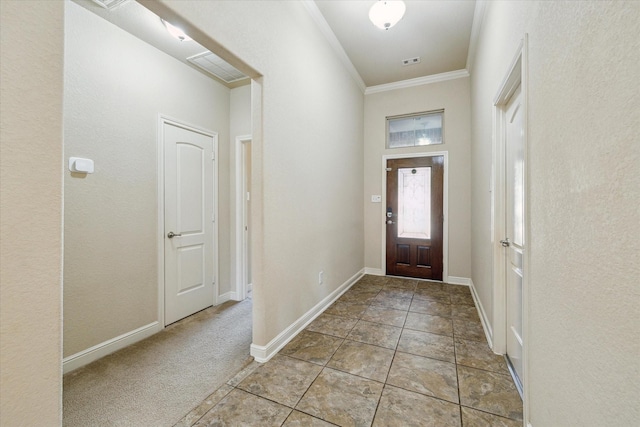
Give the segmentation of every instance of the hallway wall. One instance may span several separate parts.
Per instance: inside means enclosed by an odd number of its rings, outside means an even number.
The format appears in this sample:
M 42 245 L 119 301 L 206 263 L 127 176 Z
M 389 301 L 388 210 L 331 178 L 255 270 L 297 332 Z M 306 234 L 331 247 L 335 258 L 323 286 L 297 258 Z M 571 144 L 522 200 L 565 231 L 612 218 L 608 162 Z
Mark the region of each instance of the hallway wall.
M 287 328 L 364 267 L 363 208 L 363 93 L 320 31 L 302 2 L 218 2 L 144 1 L 144 5 L 183 24 L 191 23 L 212 39 L 263 76 L 251 91 L 262 91 L 259 119 L 262 127 L 254 119 L 253 166 L 257 173 L 252 182 L 253 195 L 254 243 L 252 247 L 254 312 L 254 345 L 265 346 Z M 324 271 L 324 282 L 318 284 L 319 271 Z
M 472 69 L 472 278 L 487 314 L 492 312 L 492 273 L 491 216 L 492 108 L 494 98 L 525 31 L 529 36 L 528 128 L 530 260 L 529 271 L 529 327 L 524 336 L 529 348 L 529 420 L 534 427 L 566 425 L 594 426 L 611 425 L 634 425 L 640 417 L 640 363 L 638 284 L 640 247 L 640 153 L 638 112 L 640 108 L 640 88 L 637 84 L 640 60 L 640 40 L 636 31 L 640 16 L 640 2 L 488 2 Z
M 365 95 L 364 139 L 365 143 L 365 180 L 364 203 L 365 233 L 365 267 L 384 270 L 382 263 L 382 245 L 383 205 L 371 202 L 371 195 L 380 195 L 382 191 L 382 155 L 449 151 L 449 222 L 448 226 L 449 236 L 449 276 L 467 278 L 471 277 L 470 243 L 470 78 L 458 79 Z M 386 117 L 389 116 L 444 109 L 444 144 L 409 148 L 386 149 Z
M 162 114 L 218 133 L 219 273 L 218 282 L 222 291 L 229 284 L 230 268 L 229 237 L 229 89 L 135 37 L 73 2 L 67 2 L 65 18 L 65 98 L 64 115 L 65 159 L 71 156 L 86 157 L 95 160 L 95 173 L 83 176 L 64 171 L 64 357 L 69 356 L 158 320 L 158 265 L 157 220 L 158 119 Z
M 62 2 L 38 1 L 26 6 L 23 1 L 1 1 L 0 6 L 0 210 L 0 288 L 0 425 L 55 426 L 60 424 L 62 375 L 61 356 L 62 319 L 61 315 L 62 231 L 62 175 L 63 34 L 64 6 Z

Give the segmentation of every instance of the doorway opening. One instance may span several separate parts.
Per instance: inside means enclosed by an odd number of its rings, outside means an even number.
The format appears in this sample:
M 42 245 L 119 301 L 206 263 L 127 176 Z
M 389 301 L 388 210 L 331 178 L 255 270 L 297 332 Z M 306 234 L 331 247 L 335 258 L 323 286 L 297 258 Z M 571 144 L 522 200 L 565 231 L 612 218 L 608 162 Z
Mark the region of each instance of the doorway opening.
M 236 221 L 236 286 L 235 295 L 232 299 L 240 301 L 246 298 L 251 294 L 252 288 L 251 260 L 252 256 L 251 249 L 252 234 L 251 213 L 251 187 L 252 139 L 251 135 L 237 136 L 235 141 L 236 175 L 235 209 Z
M 383 192 L 385 199 L 383 206 L 383 245 L 382 263 L 385 267 L 385 274 L 439 281 L 447 280 L 447 251 L 448 247 L 447 214 L 448 197 L 447 192 L 447 170 L 448 152 L 434 152 L 417 154 L 383 156 L 383 166 L 386 173 L 383 179 Z
M 73 256 L 65 256 L 64 345 L 63 373 L 83 367 L 106 356 L 118 357 L 117 351 L 136 343 L 138 349 L 153 341 L 141 342 L 183 316 L 165 317 L 165 250 L 180 252 L 182 288 L 175 294 L 185 296 L 205 288 L 204 283 L 221 286 L 220 276 L 215 270 L 220 261 L 221 274 L 229 275 L 233 255 L 219 258 L 217 250 L 207 251 L 201 247 L 217 241 L 214 232 L 203 232 L 206 242 L 185 242 L 195 236 L 193 222 L 213 222 L 208 210 L 183 209 L 181 220 L 191 223 L 183 228 L 165 227 L 164 214 L 165 181 L 157 168 L 164 151 L 158 141 L 163 132 L 158 125 L 159 112 L 181 118 L 198 126 L 192 126 L 165 118 L 164 123 L 205 137 L 207 144 L 190 144 L 179 151 L 182 160 L 192 160 L 183 170 L 182 177 L 199 188 L 182 194 L 198 205 L 195 195 L 208 194 L 202 204 L 217 206 L 212 189 L 217 187 L 221 198 L 233 198 L 233 191 L 215 181 L 215 173 L 200 170 L 198 159 L 205 160 L 215 153 L 215 133 L 203 129 L 220 131 L 221 182 L 226 183 L 233 166 L 229 164 L 229 120 L 222 113 L 229 91 L 202 77 L 201 73 L 164 55 L 149 43 L 138 43 L 134 36 L 93 15 L 81 5 L 69 1 L 65 10 L 75 18 L 65 20 L 66 43 L 70 40 L 74 45 L 65 45 L 65 104 L 77 114 L 65 114 L 65 157 L 79 152 L 96 160 L 96 173 L 88 178 L 65 177 L 65 186 L 73 185 L 72 191 L 65 191 L 65 251 L 74 250 Z M 197 313 L 199 320 L 214 313 L 219 324 L 205 328 L 216 338 L 216 326 L 238 339 L 235 354 L 249 357 L 251 341 L 252 305 L 250 301 L 245 304 L 229 303 Z M 241 112 L 244 132 L 255 132 L 254 157 L 260 156 L 260 121 L 250 116 L 261 116 L 261 82 L 257 73 L 252 71 L 248 95 L 235 99 L 245 105 Z M 86 414 L 98 414 L 91 408 L 104 407 L 100 392 L 78 392 L 83 398 L 75 408 Z M 199 324 L 190 318 L 172 324 L 157 340 L 169 335 L 179 341 L 188 339 L 185 325 Z M 126 374 L 138 396 L 155 389 L 145 378 L 133 380 Z M 213 289 L 202 298 L 204 308 L 223 301 L 220 289 Z M 66 381 L 63 393 L 65 418 L 74 413 L 70 406 L 74 393 Z M 165 369 L 147 378 L 173 385 L 173 369 Z M 197 366 L 188 362 L 190 357 L 201 360 L 204 352 L 186 352 L 178 357 L 181 366 Z M 236 364 L 243 359 L 220 352 L 228 358 L 205 366 L 219 371 L 223 363 Z M 217 383 L 202 370 L 195 374 L 207 391 Z M 130 359 L 152 370 L 158 366 L 144 357 Z M 215 224 L 235 214 L 220 208 L 222 218 L 215 217 Z M 162 18 L 175 18 L 171 10 L 156 11 Z M 171 350 L 179 352 L 192 347 L 177 343 Z M 92 377 L 92 387 L 102 387 L 107 383 Z M 125 393 L 113 393 L 121 401 L 132 402 Z M 93 274 L 72 274 L 81 268 L 89 269 Z M 140 404 L 133 412 L 142 407 L 151 414 L 153 406 Z M 125 7 L 145 8 L 137 2 L 130 2 Z M 107 48 L 96 49 L 97 41 L 108 43 Z M 186 403 L 188 409 L 203 399 L 199 398 Z M 159 16 L 151 16 L 151 22 L 161 25 Z M 173 393 L 177 401 L 187 397 L 182 393 Z M 73 373 L 65 378 L 85 378 L 79 373 Z M 260 187 L 257 192 L 252 201 L 260 200 Z M 207 48 L 218 45 L 206 39 Z M 237 316 L 226 323 L 226 314 Z M 225 277 L 224 285 L 231 288 L 230 280 Z M 231 345 L 231 340 L 221 340 L 222 345 Z M 191 142 L 180 136 L 176 142 Z M 168 424 L 164 422 L 147 422 L 151 425 Z M 77 209 L 85 204 L 93 209 Z M 230 88 L 238 93 L 243 87 Z M 128 361 L 120 368 L 130 368 Z M 119 354 L 130 353 L 130 347 Z M 190 390 L 203 390 L 191 385 Z M 192 378 L 183 373 L 181 379 Z
M 241 62 L 230 51 L 224 51 L 224 58 L 247 74 L 246 85 L 222 88 L 223 82 L 201 78 L 204 74 L 176 61 L 160 46 L 141 42 L 133 20 L 142 19 L 160 29 L 159 36 L 171 38 L 159 19 L 179 19 L 171 10 L 161 5 L 130 2 L 115 11 L 96 11 L 96 5 L 78 0 L 67 4 L 65 10 L 65 89 L 65 157 L 81 154 L 96 161 L 96 173 L 88 177 L 65 176 L 65 267 L 63 373 L 74 370 L 159 332 L 168 324 L 182 317 L 165 318 L 165 251 L 167 243 L 176 244 L 188 237 L 180 229 L 165 228 L 164 219 L 164 177 L 158 173 L 158 157 L 164 155 L 158 144 L 158 114 L 163 113 L 182 118 L 198 126 L 180 124 L 176 127 L 215 138 L 214 133 L 203 129 L 213 129 L 220 133 L 220 153 L 225 161 L 220 169 L 222 184 L 233 171 L 229 161 L 229 144 L 222 144 L 229 136 L 229 120 L 214 111 L 225 111 L 223 103 L 230 90 L 246 94 L 234 99 L 244 107 L 237 114 L 246 133 L 255 132 L 254 156 L 260 156 L 260 121 L 251 116 L 260 116 L 261 78 L 257 72 Z M 228 277 L 233 268 L 233 253 L 229 254 L 222 240 L 220 250 L 225 252 L 221 259 L 215 247 L 211 254 L 199 252 L 198 245 L 189 244 L 189 250 L 175 247 L 189 266 L 183 264 L 181 296 L 195 292 L 208 282 L 215 289 L 203 298 L 204 305 L 191 312 L 224 302 L 233 284 Z M 211 178 L 206 184 L 224 192 L 206 192 L 226 199 L 233 198 L 233 191 Z M 220 219 L 228 222 L 230 214 L 223 209 L 215 220 L 213 234 L 208 232 L 204 240 L 216 242 L 215 229 Z M 192 28 L 202 39 L 202 49 L 221 50 L 215 42 Z M 203 266 L 206 278 L 197 277 L 193 265 Z M 220 275 L 224 276 L 224 288 L 220 290 Z M 253 200 L 260 200 L 260 187 Z M 171 79 L 181 84 L 166 85 Z M 130 7 L 140 13 L 126 13 Z M 123 98 L 121 92 L 129 94 L 130 99 Z M 86 241 L 92 242 L 88 251 Z

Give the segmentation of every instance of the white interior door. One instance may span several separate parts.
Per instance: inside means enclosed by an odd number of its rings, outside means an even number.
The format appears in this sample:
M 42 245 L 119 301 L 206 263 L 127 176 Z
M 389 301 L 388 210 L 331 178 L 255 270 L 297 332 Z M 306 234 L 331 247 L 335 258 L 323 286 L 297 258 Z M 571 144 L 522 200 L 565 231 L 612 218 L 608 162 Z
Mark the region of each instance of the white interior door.
M 522 331 L 523 307 L 523 263 L 525 251 L 525 191 L 524 180 L 525 174 L 523 114 L 521 99 L 521 88 L 518 87 L 507 104 L 506 113 L 505 169 L 506 175 L 506 239 L 502 242 L 505 247 L 506 285 L 507 356 L 521 385 L 523 377 L 523 335 Z
M 164 208 L 165 298 L 165 326 L 214 304 L 214 158 L 214 136 L 206 135 L 165 122 L 163 126 L 164 146 L 165 204 Z

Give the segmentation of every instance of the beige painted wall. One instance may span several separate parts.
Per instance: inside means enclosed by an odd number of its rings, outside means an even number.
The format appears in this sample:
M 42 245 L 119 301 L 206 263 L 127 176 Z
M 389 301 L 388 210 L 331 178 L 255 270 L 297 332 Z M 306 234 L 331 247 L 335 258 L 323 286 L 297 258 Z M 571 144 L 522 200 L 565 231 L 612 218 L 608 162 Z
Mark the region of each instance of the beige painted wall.
M 261 132 L 255 134 L 252 152 L 258 185 L 253 185 L 255 222 L 254 257 L 254 345 L 265 345 L 339 286 L 363 268 L 363 154 L 362 141 L 363 94 L 320 32 L 301 2 L 244 2 L 196 2 L 164 1 L 142 3 L 156 10 L 163 10 L 184 23 L 194 25 L 264 76 L 260 86 L 251 90 L 262 91 Z M 324 271 L 324 284 L 318 285 L 318 272 Z
M 67 1 L 65 29 L 65 107 L 64 116 L 65 160 L 71 156 L 85 157 L 95 160 L 95 174 L 75 176 L 65 169 L 64 316 L 64 357 L 68 356 L 158 320 L 157 177 L 158 116 L 162 114 L 218 133 L 219 147 L 218 163 L 220 282 L 222 290 L 229 282 L 229 145 L 229 89 L 134 37 L 74 3 Z
M 383 174 L 382 163 L 382 155 L 449 151 L 449 226 L 448 275 L 469 278 L 471 274 L 470 251 L 470 84 L 469 77 L 442 82 L 366 95 L 365 100 L 365 120 L 364 129 L 365 151 L 364 206 L 365 228 L 365 267 L 384 270 L 382 259 L 383 224 L 384 208 L 381 203 L 371 203 L 371 195 L 381 195 Z M 442 109 L 444 108 L 445 144 L 423 147 L 395 149 L 385 149 L 386 116 L 390 116 Z
M 61 419 L 61 334 L 62 204 L 62 107 L 63 83 L 63 3 L 46 1 L 30 2 L 27 8 L 23 1 L 1 1 L 0 6 L 0 172 L 0 288 L 0 426 L 30 425 L 58 426 Z
M 640 39 L 636 30 L 640 21 L 640 2 L 509 2 L 490 2 L 480 35 L 476 59 L 472 69 L 472 227 L 473 281 L 487 312 L 492 310 L 491 290 L 490 196 L 492 101 L 525 32 L 529 34 L 528 140 L 530 209 L 529 326 L 525 339 L 529 347 L 529 391 L 530 421 L 533 426 L 569 426 L 635 425 L 640 417 L 640 298 L 637 279 L 640 274 L 640 147 L 638 143 L 640 100 Z
M 232 89 L 231 88 L 230 97 L 230 138 L 231 144 L 235 144 L 235 139 L 237 136 L 250 135 L 252 131 L 251 122 L 251 85 L 247 85 Z
M 636 32 L 640 4 L 633 2 L 550 3 L 502 2 L 490 5 L 473 70 L 472 95 L 472 172 L 473 278 L 484 302 L 490 305 L 490 287 L 488 233 L 488 169 L 492 99 L 523 32 L 529 31 L 531 60 L 530 138 L 532 215 L 531 312 L 531 404 L 533 425 L 632 425 L 638 418 L 638 323 L 638 239 L 638 118 L 637 56 L 640 49 Z M 0 424 L 51 425 L 60 424 L 61 392 L 60 300 L 62 161 L 62 107 L 63 3 L 49 1 L 29 2 L 3 0 L 0 4 L 1 27 L 0 70 L 1 81 L 0 228 L 3 238 L 0 244 L 0 370 Z M 277 4 L 271 14 L 265 4 L 257 4 L 255 13 L 247 5 L 228 2 L 224 4 L 172 4 L 265 73 L 265 152 L 307 139 L 318 145 L 330 136 L 330 156 L 340 151 L 335 146 L 358 139 L 359 131 L 350 125 L 362 111 L 362 100 L 297 4 Z M 259 309 L 260 320 L 270 321 L 256 335 L 263 343 L 271 331 L 290 321 L 295 311 L 309 304 L 307 280 L 299 288 L 288 277 L 280 287 L 272 270 L 281 258 L 291 256 L 291 250 L 266 260 L 260 281 L 275 308 L 269 311 L 263 304 Z M 345 226 L 339 224 L 333 235 L 347 230 L 346 239 L 320 237 L 314 246 L 330 251 L 343 239 L 349 246 L 336 249 L 340 256 L 351 253 L 351 260 L 363 260 L 363 237 L 346 229 L 364 226 L 349 214 Z M 315 128 L 290 123 L 297 111 L 323 113 Z M 262 253 L 275 248 L 277 221 L 269 216 Z M 365 172 L 355 159 L 362 154 L 354 147 L 346 150 L 345 165 L 361 177 Z M 338 112 L 306 110 L 310 94 L 318 97 L 317 110 L 331 104 L 345 119 L 340 121 Z M 298 34 L 305 35 L 292 42 L 305 62 L 278 44 Z M 318 47 L 319 61 L 309 60 L 297 47 Z M 242 34 L 228 30 L 255 23 L 256 34 Z M 282 187 L 282 178 L 265 184 L 267 196 Z M 337 130 L 322 131 L 327 118 L 339 123 Z M 292 77 L 295 96 L 280 93 Z M 222 8 L 226 15 L 199 15 L 202 7 L 211 12 Z M 297 93 L 305 80 L 321 86 Z M 265 160 L 265 169 L 275 175 L 273 158 Z M 262 25 L 272 25 L 269 39 L 256 43 L 268 31 Z M 292 218 L 299 222 L 308 211 L 303 209 Z M 327 166 L 325 156 L 309 165 Z M 360 201 L 353 207 L 360 217 L 364 207 Z M 354 199 L 363 200 L 354 187 L 349 187 Z M 330 221 L 322 220 L 318 228 L 325 232 Z M 292 294 L 278 304 L 280 292 Z M 591 173 L 594 169 L 607 168 L 605 174 Z M 319 172 L 311 172 L 313 179 L 325 178 Z M 287 307 L 279 318 L 277 307 Z

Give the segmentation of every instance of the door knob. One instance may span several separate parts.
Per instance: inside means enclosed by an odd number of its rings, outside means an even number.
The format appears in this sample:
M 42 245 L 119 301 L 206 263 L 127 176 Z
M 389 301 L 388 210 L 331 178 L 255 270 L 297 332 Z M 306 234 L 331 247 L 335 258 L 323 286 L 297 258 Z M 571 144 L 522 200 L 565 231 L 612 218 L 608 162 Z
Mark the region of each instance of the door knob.
M 175 232 L 170 231 L 167 235 L 168 238 L 170 239 L 174 237 L 178 237 L 182 236 L 181 232 L 180 234 L 173 233 Z
M 509 247 L 510 245 L 509 239 L 508 237 L 503 240 L 500 240 L 501 245 L 504 247 Z
M 394 224 L 394 221 L 390 220 L 388 220 L 387 219 L 386 224 L 390 225 Z

